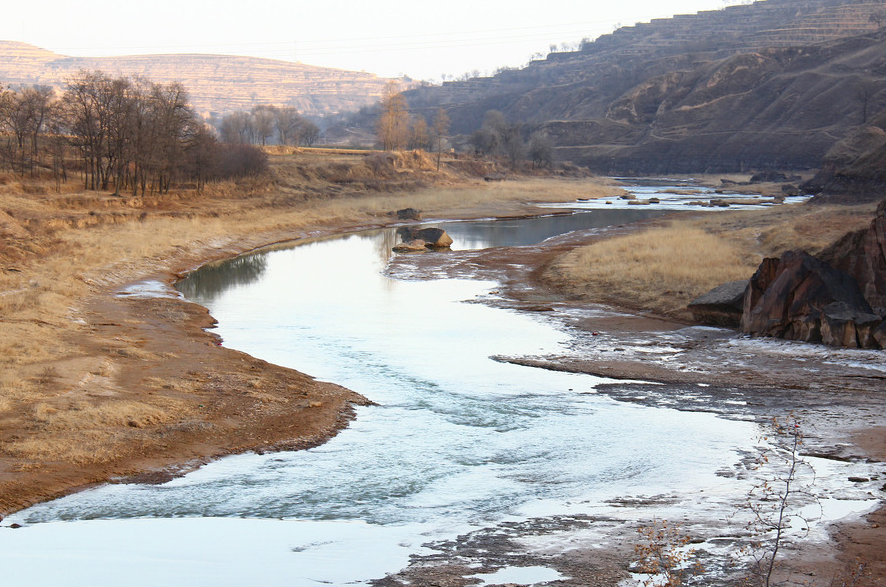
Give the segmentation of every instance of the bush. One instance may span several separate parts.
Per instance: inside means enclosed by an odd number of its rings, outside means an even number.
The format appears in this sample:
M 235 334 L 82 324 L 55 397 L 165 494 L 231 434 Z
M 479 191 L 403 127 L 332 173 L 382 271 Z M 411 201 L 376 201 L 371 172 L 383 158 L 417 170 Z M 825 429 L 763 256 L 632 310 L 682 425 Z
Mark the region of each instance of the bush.
M 246 144 L 224 144 L 220 146 L 218 159 L 219 163 L 218 170 L 218 179 L 229 179 L 258 176 L 268 171 L 268 156 L 258 147 Z

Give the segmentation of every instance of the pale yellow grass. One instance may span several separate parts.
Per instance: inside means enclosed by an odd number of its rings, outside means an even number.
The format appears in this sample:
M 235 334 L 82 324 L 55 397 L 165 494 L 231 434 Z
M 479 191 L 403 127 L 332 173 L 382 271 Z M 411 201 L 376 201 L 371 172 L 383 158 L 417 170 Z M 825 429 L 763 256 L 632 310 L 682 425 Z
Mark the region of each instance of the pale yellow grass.
M 678 315 L 692 299 L 722 283 L 746 278 L 753 273 L 760 260 L 758 255 L 744 251 L 733 241 L 684 224 L 672 224 L 605 240 L 575 250 L 563 256 L 551 270 L 556 281 L 567 284 L 571 291 L 581 296 L 636 309 L 666 315 Z
M 13 442 L 3 448 L 5 452 L 16 458 L 25 459 L 26 462 L 22 463 L 22 470 L 27 470 L 37 464 L 49 462 L 64 462 L 80 465 L 109 462 L 134 449 L 132 438 L 125 434 L 98 430 L 85 430 L 73 434 L 68 432 Z M 139 442 L 144 442 L 140 437 Z
M 56 408 L 47 403 L 39 403 L 35 408 L 35 418 L 42 423 L 45 429 L 56 431 L 69 431 L 94 429 L 98 430 L 109 427 L 126 426 L 137 428 L 169 421 L 171 413 L 179 412 L 184 404 L 163 397 L 163 405 L 152 405 L 141 402 L 120 399 L 106 400 L 99 404 L 91 404 L 87 402 L 78 402 L 73 405 L 62 408 Z

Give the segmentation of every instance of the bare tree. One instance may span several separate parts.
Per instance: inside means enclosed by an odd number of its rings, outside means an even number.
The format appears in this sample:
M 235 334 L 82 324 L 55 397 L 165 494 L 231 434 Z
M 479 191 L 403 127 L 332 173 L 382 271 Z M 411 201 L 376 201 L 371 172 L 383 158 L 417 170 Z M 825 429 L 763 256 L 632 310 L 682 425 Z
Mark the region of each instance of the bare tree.
M 267 144 L 267 140 L 274 135 L 276 118 L 275 107 L 264 105 L 260 105 L 253 108 L 251 112 L 254 132 L 255 134 L 254 140 L 263 146 Z
M 553 163 L 553 145 L 549 136 L 545 132 L 537 131 L 530 136 L 528 155 L 534 166 L 538 168 L 549 168 Z
M 252 124 L 250 115 L 245 112 L 235 112 L 224 117 L 219 126 L 219 132 L 221 140 L 226 143 L 233 144 L 243 144 L 251 142 L 250 138 L 252 133 L 251 128 Z
M 275 120 L 275 126 L 280 144 L 285 145 L 298 145 L 301 139 L 302 119 L 294 107 L 288 106 L 273 109 Z
M 313 122 L 303 118 L 300 127 L 301 142 L 308 147 L 312 146 L 318 139 L 320 135 L 320 128 Z
M 83 158 L 85 188 L 95 190 L 107 188 L 107 169 L 104 149 L 109 131 L 109 113 L 110 101 L 108 97 L 111 79 L 105 73 L 82 71 L 69 81 L 63 100 L 63 105 L 72 142 L 79 150 Z
M 159 132 L 159 137 L 157 153 L 158 167 L 156 176 L 157 188 L 160 193 L 167 193 L 177 170 L 177 165 L 182 155 L 185 143 L 196 126 L 196 119 L 188 103 L 188 96 L 184 87 L 178 83 L 172 83 L 167 85 L 155 85 L 153 93 L 155 111 L 154 120 Z
M 384 150 L 394 150 L 401 149 L 407 144 L 408 136 L 408 107 L 405 99 L 400 91 L 397 82 L 391 80 L 386 86 L 384 95 L 381 102 L 382 112 L 377 121 L 376 127 L 378 136 Z
M 439 172 L 440 167 L 440 161 L 444 137 L 448 134 L 449 130 L 450 120 L 444 109 L 441 107 L 437 109 L 434 120 L 432 130 L 434 143 L 437 156 L 436 167 Z
M 414 150 L 417 149 L 427 149 L 430 143 L 429 132 L 427 122 L 423 116 L 417 116 L 411 125 L 409 147 Z

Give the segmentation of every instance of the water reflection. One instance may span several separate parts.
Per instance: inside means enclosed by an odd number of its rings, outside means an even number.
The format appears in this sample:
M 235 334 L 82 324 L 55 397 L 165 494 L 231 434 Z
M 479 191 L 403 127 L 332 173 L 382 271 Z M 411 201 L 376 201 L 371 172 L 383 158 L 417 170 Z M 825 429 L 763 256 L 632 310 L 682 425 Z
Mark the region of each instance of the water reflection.
M 185 279 L 176 284 L 176 288 L 187 298 L 192 298 L 199 294 L 203 299 L 213 299 L 226 290 L 232 287 L 249 285 L 258 281 L 267 268 L 267 253 L 255 253 L 203 266 L 200 270 L 192 273 Z
M 419 226 L 443 228 L 453 239 L 452 250 L 473 250 L 493 247 L 534 245 L 554 236 L 574 231 L 631 223 L 660 216 L 666 211 L 647 209 L 609 209 L 563 215 L 505 220 L 491 220 L 435 223 Z M 206 265 L 175 285 L 186 298 L 197 300 L 202 304 L 209 303 L 229 288 L 246 286 L 257 282 L 268 269 L 268 256 L 274 250 L 296 247 L 295 242 L 289 246 L 276 246 L 221 262 Z M 371 241 L 376 258 L 367 264 L 380 272 L 393 255 L 392 248 L 402 240 L 395 228 L 364 232 L 344 238 Z M 337 269 L 351 274 L 354 264 L 362 264 L 353 257 L 356 253 L 342 252 L 347 258 L 343 261 L 346 266 L 338 267 L 339 261 L 326 260 L 329 275 Z M 386 282 L 389 289 L 394 282 Z M 311 247 L 311 243 L 299 246 Z
M 524 219 L 502 220 L 493 220 L 447 223 L 442 226 L 453 239 L 452 249 L 467 250 L 507 246 L 527 246 L 537 244 L 551 237 L 570 232 L 631 223 L 662 216 L 666 211 L 651 209 L 614 209 L 610 210 L 596 210 L 571 214 Z

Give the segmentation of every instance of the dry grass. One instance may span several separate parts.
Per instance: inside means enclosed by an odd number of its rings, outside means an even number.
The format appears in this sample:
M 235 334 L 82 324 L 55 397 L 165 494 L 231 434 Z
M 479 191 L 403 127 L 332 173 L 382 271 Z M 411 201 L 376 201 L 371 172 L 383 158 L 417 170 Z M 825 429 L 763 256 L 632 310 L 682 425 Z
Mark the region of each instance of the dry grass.
M 593 299 L 667 315 L 677 314 L 695 297 L 724 282 L 745 278 L 754 271 L 760 259 L 758 255 L 748 254 L 732 241 L 686 225 L 670 225 L 610 239 L 577 249 L 561 258 L 552 269 L 558 281 L 570 284 L 572 291 Z
M 29 421 L 32 431 L 28 438 L 7 443 L 1 450 L 12 457 L 32 462 L 64 462 L 81 465 L 108 462 L 133 449 L 133 436 L 125 431 L 161 425 L 176 421 L 188 412 L 186 405 L 167 398 L 152 398 L 158 404 L 151 404 L 132 400 L 106 398 L 99 402 L 80 401 L 63 406 L 55 406 L 46 401 L 37 402 L 32 409 L 32 416 Z M 145 440 L 137 440 L 136 445 Z
M 22 465 L 26 467 L 51 462 L 63 462 L 82 466 L 113 461 L 134 448 L 131 438 L 124 434 L 108 431 L 89 430 L 79 432 L 75 435 L 70 433 L 57 434 L 40 438 L 15 441 L 4 447 L 4 452 L 15 458 L 27 460 Z

